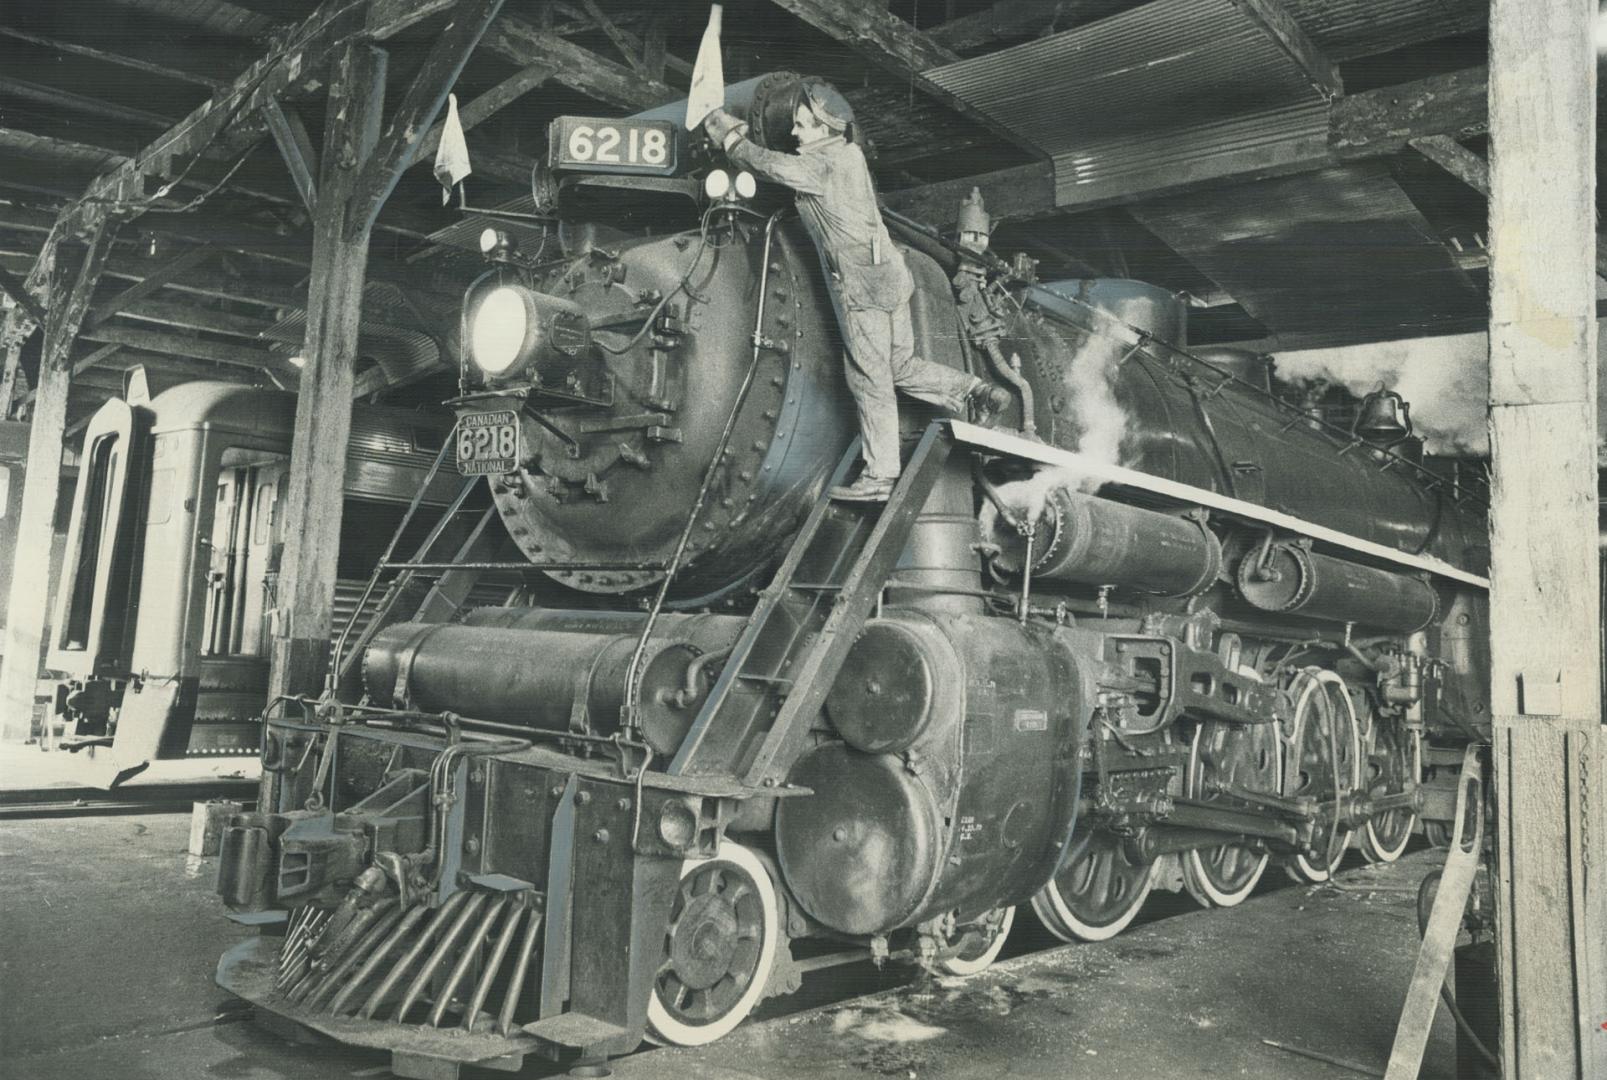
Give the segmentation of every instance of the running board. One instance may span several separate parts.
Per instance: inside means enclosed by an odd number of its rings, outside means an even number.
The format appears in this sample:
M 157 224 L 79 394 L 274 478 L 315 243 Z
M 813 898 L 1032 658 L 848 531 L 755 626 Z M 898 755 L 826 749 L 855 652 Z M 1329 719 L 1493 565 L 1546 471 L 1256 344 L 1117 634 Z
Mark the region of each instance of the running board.
M 1407 553 L 1256 504 L 1201 488 L 1119 466 L 1103 463 L 1081 454 L 1023 438 L 1021 436 L 960 421 L 951 422 L 954 440 L 969 446 L 1046 465 L 1071 469 L 1080 475 L 1157 495 L 1176 502 L 1200 506 L 1246 521 L 1266 525 L 1405 569 L 1423 572 L 1488 591 L 1489 579 L 1470 573 L 1431 556 Z

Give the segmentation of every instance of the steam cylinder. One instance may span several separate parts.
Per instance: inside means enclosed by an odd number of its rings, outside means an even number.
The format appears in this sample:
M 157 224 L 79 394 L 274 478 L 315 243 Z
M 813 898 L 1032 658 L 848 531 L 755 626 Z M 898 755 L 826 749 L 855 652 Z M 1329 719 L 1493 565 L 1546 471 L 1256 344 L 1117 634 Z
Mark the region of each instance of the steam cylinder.
M 1425 580 L 1390 571 L 1376 569 L 1312 552 L 1304 545 L 1291 543 L 1274 544 L 1264 558 L 1259 550 L 1250 552 L 1240 563 L 1236 577 L 1241 593 L 1253 606 L 1268 612 L 1299 615 L 1407 633 L 1422 630 L 1435 620 L 1438 610 L 1437 594 Z
M 364 687 L 373 698 L 385 702 L 401 701 L 427 711 L 453 711 L 475 719 L 552 731 L 572 730 L 609 735 L 619 727 L 630 660 L 638 639 L 637 633 L 593 633 L 508 626 L 402 623 L 381 630 L 364 656 Z M 741 618 L 724 616 L 680 621 L 650 639 L 639 671 L 642 734 L 660 755 L 677 749 L 713 681 L 697 662 L 707 651 L 686 636 L 694 627 L 702 631 L 701 643 L 729 647 L 741 630 Z
M 1074 491 L 1059 488 L 1051 494 L 1034 534 L 1033 578 L 1096 586 L 1110 585 L 1171 597 L 1193 596 L 1215 583 L 1222 567 L 1222 548 L 1214 534 L 1198 521 L 1134 507 Z M 1008 574 L 1020 574 L 1025 558 L 1026 539 L 1001 521 L 996 525 L 994 540 L 1001 547 L 994 566 Z

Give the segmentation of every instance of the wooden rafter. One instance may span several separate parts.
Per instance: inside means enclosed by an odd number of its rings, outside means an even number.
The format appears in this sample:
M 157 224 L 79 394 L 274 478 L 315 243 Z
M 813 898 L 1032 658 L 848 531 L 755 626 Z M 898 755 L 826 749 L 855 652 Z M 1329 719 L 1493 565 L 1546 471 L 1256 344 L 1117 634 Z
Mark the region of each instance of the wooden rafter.
M 274 320 L 222 311 L 192 303 L 150 299 L 126 305 L 119 314 L 123 318 L 147 322 L 163 326 L 191 330 L 201 330 L 259 341 L 275 324 Z
M 444 104 L 450 90 L 472 51 L 502 7 L 503 0 L 461 0 L 451 8 L 451 20 L 437 32 L 428 55 L 412 79 L 354 183 L 353 196 L 356 211 L 348 223 L 348 235 L 359 229 L 365 237 Z
M 897 78 L 909 80 L 918 88 L 1001 139 L 1038 158 L 1042 151 L 1003 125 L 922 76 L 925 72 L 957 61 L 961 57 L 893 13 L 880 6 L 863 4 L 860 0 L 770 0 L 774 4 L 864 57 L 872 64 Z
M 46 317 L 44 309 L 27 289 L 25 282 L 0 267 L 0 289 L 15 303 L 23 307 L 27 314 L 37 323 L 43 323 Z
M 545 30 L 538 24 L 517 16 L 505 15 L 493 23 L 482 39 L 482 47 L 521 66 L 542 65 L 550 69 L 554 80 L 602 103 L 626 110 L 642 110 L 672 101 L 684 95 L 679 91 L 657 79 L 611 61 Z
M 481 94 L 459 109 L 459 118 L 462 129 L 466 132 L 484 122 L 497 112 L 513 103 L 548 80 L 552 73 L 552 68 L 540 63 L 526 66 L 502 82 Z M 436 151 L 444 126 L 438 122 L 421 141 L 412 158 L 413 164 L 432 159 Z M 521 170 L 521 179 L 528 179 L 528 168 Z
M 123 122 L 164 129 L 172 124 L 172 118 L 149 110 L 82 94 L 57 86 L 42 84 L 6 75 L 0 75 L 0 93 L 42 104 Z
M 303 205 L 310 213 L 317 208 L 317 177 L 319 170 L 318 156 L 304 123 L 292 105 L 288 107 L 275 98 L 268 98 L 260 106 L 262 113 Z
M 0 35 L 64 53 L 126 68 L 161 78 L 172 79 L 215 90 L 226 85 L 225 80 L 192 68 L 197 56 L 196 51 L 165 47 L 159 42 L 144 39 L 140 44 L 144 57 L 130 56 L 56 34 L 47 36 L 10 26 L 0 26 Z
M 307 19 L 269 37 L 266 54 L 191 113 L 120 165 L 98 177 L 80 199 L 62 212 L 70 220 L 82 217 L 90 206 L 113 206 L 125 218 L 136 216 L 152 206 L 148 186 L 152 179 L 180 172 L 203 153 L 235 156 L 267 135 L 267 124 L 257 107 L 261 102 L 294 94 L 307 79 L 318 77 L 337 45 L 363 31 L 366 6 L 349 4 L 348 0 L 325 0 Z
M 84 330 L 80 336 L 85 340 L 115 345 L 157 353 L 163 353 L 256 370 L 270 370 L 293 376 L 296 370 L 286 361 L 265 349 L 176 333 L 136 328 L 116 323 L 111 323 Z
M 100 325 L 129 306 L 153 294 L 175 278 L 187 271 L 198 266 L 216 252 L 211 246 L 201 245 L 184 251 L 161 265 L 152 269 L 143 280 L 93 308 L 86 319 L 86 327 L 92 328 Z
M 584 9 L 627 62 L 628 66 L 638 74 L 647 75 L 648 73 L 642 58 L 638 55 L 639 42 L 626 38 L 610 17 L 599 7 L 595 0 L 580 0 Z
M 1338 70 L 1313 42 L 1282 5 L 1281 0 L 1231 0 L 1234 4 L 1272 40 L 1300 68 L 1317 92 L 1326 98 L 1331 99 L 1343 93 L 1343 86 Z

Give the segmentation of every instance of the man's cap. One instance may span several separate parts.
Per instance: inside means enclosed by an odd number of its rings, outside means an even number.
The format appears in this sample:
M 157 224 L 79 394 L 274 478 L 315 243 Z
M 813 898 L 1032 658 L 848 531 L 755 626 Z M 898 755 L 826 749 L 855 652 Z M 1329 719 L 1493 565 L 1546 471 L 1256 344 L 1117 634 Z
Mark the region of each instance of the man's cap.
M 837 132 L 843 132 L 854 119 L 853 107 L 840 92 L 828 82 L 820 79 L 808 79 L 803 84 L 803 99 L 816 117 L 829 128 Z

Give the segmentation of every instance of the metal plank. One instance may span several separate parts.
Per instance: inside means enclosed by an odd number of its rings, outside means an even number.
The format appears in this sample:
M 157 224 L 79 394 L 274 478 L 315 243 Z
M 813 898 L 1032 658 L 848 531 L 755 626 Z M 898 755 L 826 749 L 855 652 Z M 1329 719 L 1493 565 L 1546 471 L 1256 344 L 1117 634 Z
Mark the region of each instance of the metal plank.
M 1260 505 L 1119 466 L 1106 464 L 1078 453 L 965 422 L 955 421 L 951 424 L 956 441 L 1056 467 L 1069 467 L 1096 479 L 1149 492 L 1271 526 L 1411 570 L 1426 572 L 1487 591 L 1489 580 L 1429 556 L 1406 553 L 1375 542 L 1365 540 Z

